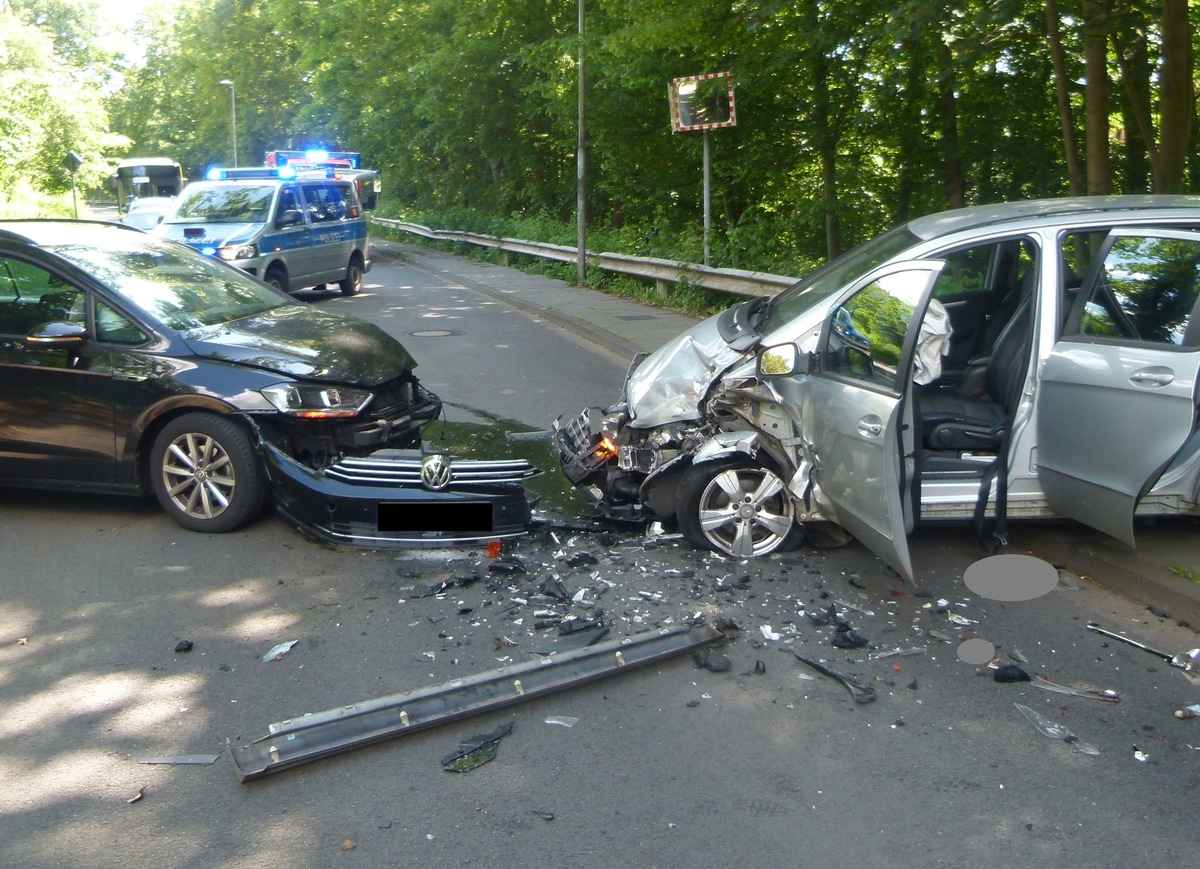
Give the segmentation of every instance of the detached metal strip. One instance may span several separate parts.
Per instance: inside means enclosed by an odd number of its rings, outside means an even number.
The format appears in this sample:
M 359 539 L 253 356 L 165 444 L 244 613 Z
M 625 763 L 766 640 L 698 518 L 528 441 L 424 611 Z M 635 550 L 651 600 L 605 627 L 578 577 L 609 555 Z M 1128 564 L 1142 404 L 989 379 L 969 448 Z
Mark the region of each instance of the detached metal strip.
M 598 644 L 431 687 L 310 714 L 269 725 L 268 734 L 248 745 L 231 748 L 238 781 L 249 781 L 343 751 L 523 702 L 684 654 L 725 640 L 723 633 L 708 624 L 690 628 L 678 627 Z

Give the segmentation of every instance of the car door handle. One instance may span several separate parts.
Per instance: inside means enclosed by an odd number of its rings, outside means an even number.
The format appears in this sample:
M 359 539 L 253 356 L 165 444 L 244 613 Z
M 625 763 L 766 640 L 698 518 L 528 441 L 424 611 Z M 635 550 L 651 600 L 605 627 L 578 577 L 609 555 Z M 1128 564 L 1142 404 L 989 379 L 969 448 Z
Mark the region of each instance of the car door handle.
M 1132 373 L 1129 378 L 1130 382 L 1139 386 L 1166 386 L 1174 380 L 1174 372 L 1167 368 L 1159 366 L 1141 369 Z
M 857 428 L 859 433 L 865 437 L 877 437 L 882 433 L 883 429 L 882 423 L 878 417 L 872 415 L 863 418 L 859 420 Z

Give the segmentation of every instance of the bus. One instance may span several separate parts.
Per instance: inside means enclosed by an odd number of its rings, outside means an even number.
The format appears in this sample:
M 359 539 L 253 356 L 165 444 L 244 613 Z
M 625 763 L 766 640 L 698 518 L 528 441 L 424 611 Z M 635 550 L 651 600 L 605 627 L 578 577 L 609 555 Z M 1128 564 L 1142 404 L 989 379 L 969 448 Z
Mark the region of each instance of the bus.
M 110 179 L 110 183 L 116 194 L 119 211 L 123 213 L 133 199 L 147 197 L 175 197 L 182 189 L 185 182 L 180 164 L 168 158 L 156 157 L 127 158 L 120 162 Z

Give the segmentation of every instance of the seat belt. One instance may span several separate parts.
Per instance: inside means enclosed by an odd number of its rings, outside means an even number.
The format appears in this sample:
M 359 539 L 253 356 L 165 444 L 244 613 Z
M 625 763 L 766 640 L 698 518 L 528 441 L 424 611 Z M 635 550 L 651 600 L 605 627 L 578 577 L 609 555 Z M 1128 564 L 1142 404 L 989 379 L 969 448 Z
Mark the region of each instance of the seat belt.
M 982 548 L 990 554 L 994 554 L 1000 547 L 1008 545 L 1007 503 L 1008 479 L 1008 451 L 1011 428 L 1028 370 L 1028 352 L 1030 348 L 1026 348 L 1026 352 L 1023 356 L 1022 371 L 1013 388 L 1014 394 L 1009 396 L 1008 412 L 997 432 L 998 444 L 997 457 L 984 471 L 973 517 L 977 538 Z M 984 535 L 984 518 L 993 478 L 997 484 L 995 515 L 995 522 L 990 538 Z

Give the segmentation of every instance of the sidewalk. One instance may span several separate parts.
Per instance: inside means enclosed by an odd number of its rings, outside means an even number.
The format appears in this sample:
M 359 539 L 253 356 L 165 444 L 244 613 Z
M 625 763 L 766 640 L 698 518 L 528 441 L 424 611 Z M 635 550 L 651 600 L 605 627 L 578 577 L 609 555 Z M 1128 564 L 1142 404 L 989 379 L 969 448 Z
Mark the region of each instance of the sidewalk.
M 402 242 L 372 239 L 372 252 L 399 256 L 425 271 L 444 276 L 473 290 L 492 296 L 528 313 L 544 316 L 559 326 L 599 346 L 624 368 L 637 352 L 650 352 L 696 323 L 697 319 L 678 312 L 647 306 L 629 299 L 573 285 L 561 280 L 525 273 L 519 270 Z
M 598 346 L 619 365 L 626 366 L 636 353 L 653 350 L 697 322 L 695 318 L 573 285 L 569 283 L 410 244 L 372 240 L 372 247 L 378 253 L 400 256 L 420 268 L 550 320 Z M 1136 551 L 1091 529 L 1054 523 L 1016 523 L 1010 535 L 1012 544 L 1006 552 L 1028 552 L 1059 566 L 1066 566 L 1110 590 L 1145 605 L 1155 613 L 1200 629 L 1200 583 L 1177 576 L 1172 567 L 1200 575 L 1200 527 L 1192 519 L 1182 517 L 1138 524 Z

